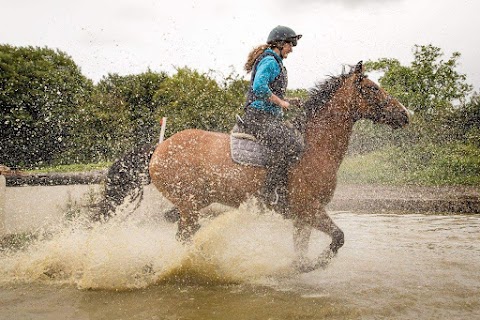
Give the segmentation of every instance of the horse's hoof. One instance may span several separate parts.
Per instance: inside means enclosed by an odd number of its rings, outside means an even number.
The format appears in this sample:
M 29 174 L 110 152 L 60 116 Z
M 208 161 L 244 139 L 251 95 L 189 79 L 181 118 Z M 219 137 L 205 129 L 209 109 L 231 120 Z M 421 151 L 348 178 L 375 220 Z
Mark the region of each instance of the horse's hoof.
M 324 269 L 327 267 L 332 259 L 336 254 L 337 253 L 331 250 L 332 249 L 327 249 L 317 258 L 315 264 L 314 262 L 315 268 L 316 269 L 320 269 L 318 268 Z
M 294 270 L 298 273 L 308 273 L 315 270 L 315 264 L 311 261 L 306 259 L 302 259 L 300 260 L 294 261 L 292 265 Z
M 327 249 L 314 261 L 305 258 L 296 260 L 293 264 L 293 268 L 299 273 L 308 273 L 318 269 L 325 269 L 329 264 L 331 260 L 336 254 L 329 249 Z
M 172 208 L 165 212 L 164 215 L 165 220 L 170 223 L 174 223 L 180 220 L 180 213 L 178 209 L 179 208 Z

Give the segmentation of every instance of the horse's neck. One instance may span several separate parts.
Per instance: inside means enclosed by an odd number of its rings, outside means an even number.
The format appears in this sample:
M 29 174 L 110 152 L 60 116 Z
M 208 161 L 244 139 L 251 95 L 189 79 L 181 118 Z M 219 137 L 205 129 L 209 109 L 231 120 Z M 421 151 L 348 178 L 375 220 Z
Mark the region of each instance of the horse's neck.
M 323 108 L 325 108 L 323 112 L 321 111 L 308 122 L 305 133 L 305 138 L 307 146 L 304 156 L 312 169 L 317 170 L 327 171 L 332 174 L 336 173 L 346 153 L 353 127 L 354 122 L 348 117 L 346 113 L 336 109 L 334 100 Z

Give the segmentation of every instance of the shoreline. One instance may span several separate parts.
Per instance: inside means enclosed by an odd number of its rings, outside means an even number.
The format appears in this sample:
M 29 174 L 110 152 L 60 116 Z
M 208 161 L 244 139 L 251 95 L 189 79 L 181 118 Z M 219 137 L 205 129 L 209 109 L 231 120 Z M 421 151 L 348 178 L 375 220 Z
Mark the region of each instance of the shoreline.
M 397 186 L 378 184 L 358 184 L 338 183 L 334 196 L 326 209 L 332 211 L 357 211 L 427 213 L 447 213 L 476 214 L 480 213 L 480 187 L 472 186 L 433 186 L 401 185 Z M 6 187 L 39 186 L 84 185 L 94 185 L 101 184 L 105 181 L 106 170 L 97 170 L 88 172 L 35 174 L 21 174 L 16 173 L 4 174 L 6 179 Z
M 409 185 L 395 186 L 375 184 L 339 184 L 332 200 L 326 208 L 335 211 L 361 211 L 411 213 L 480 214 L 480 187 L 468 186 L 425 186 Z

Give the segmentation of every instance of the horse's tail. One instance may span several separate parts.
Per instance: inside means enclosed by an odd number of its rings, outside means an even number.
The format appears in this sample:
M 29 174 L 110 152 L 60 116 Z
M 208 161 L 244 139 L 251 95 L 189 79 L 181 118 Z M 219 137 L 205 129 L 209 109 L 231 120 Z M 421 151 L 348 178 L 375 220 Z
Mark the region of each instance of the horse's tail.
M 148 144 L 133 149 L 122 156 L 112 164 L 107 173 L 103 198 L 99 205 L 100 209 L 98 215 L 94 217 L 97 220 L 108 220 L 114 214 L 117 207 L 123 203 L 128 196 L 130 196 L 130 203 L 138 199 L 139 203 L 143 198 L 143 187 L 151 182 L 149 171 L 149 161 L 157 145 Z

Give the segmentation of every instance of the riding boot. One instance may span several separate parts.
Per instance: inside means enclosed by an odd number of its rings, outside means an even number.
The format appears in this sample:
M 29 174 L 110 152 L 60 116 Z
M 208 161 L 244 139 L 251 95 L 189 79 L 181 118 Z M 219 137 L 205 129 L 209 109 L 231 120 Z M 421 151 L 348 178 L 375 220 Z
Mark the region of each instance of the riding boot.
M 289 218 L 289 210 L 288 187 L 288 166 L 283 163 L 278 163 L 267 166 L 267 172 L 265 182 L 263 187 L 260 193 L 260 197 L 263 202 L 270 208 L 284 216 L 285 218 Z

